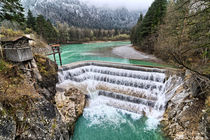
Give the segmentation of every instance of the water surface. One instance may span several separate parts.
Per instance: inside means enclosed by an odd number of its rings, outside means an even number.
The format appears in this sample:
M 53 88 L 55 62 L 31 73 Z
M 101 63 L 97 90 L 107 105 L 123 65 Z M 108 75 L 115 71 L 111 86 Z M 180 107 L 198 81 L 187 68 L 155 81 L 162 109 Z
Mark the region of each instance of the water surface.
M 83 114 L 79 119 L 76 124 L 75 132 L 74 133 L 73 140 L 166 140 L 163 136 L 161 131 L 159 127 L 156 126 L 157 120 L 156 120 L 152 118 L 149 119 L 140 115 L 129 112 L 119 109 L 114 108 L 110 106 L 103 104 L 103 97 L 95 97 L 95 99 L 91 99 L 93 103 L 88 107 L 86 108 L 85 109 Z
M 149 66 L 163 66 L 163 65 L 156 63 L 144 61 L 129 59 L 117 56 L 112 53 L 112 49 L 116 47 L 128 45 L 130 45 L 132 44 L 128 41 L 118 41 L 114 42 L 110 42 L 94 43 L 82 44 L 78 44 L 62 45 L 61 49 L 62 51 L 61 56 L 63 65 L 68 64 L 75 62 L 93 60 L 104 61 L 108 62 L 112 62 L 128 64 L 142 65 Z M 57 54 L 56 59 L 59 65 L 59 59 Z M 53 57 L 51 56 L 50 57 L 53 61 Z
M 160 128 L 155 125 L 157 124 L 156 120 L 149 119 L 136 114 L 131 113 L 118 109 L 108 106 L 100 101 L 100 97 L 96 97 L 89 102 L 97 102 L 97 104 L 93 104 L 85 108 L 83 115 L 79 119 L 76 124 L 75 131 L 74 135 L 72 139 L 75 140 L 163 140 L 165 139 L 162 134 Z M 127 64 L 131 64 L 151 66 L 163 66 L 163 65 L 151 62 L 136 60 L 128 59 L 112 54 L 112 49 L 119 46 L 130 45 L 130 42 L 124 42 L 121 41 L 117 42 L 105 42 L 101 43 L 79 44 L 63 45 L 62 48 L 62 55 L 61 53 L 63 64 L 69 64 L 75 62 L 91 60 L 96 60 L 101 61 L 122 63 Z M 51 55 L 50 57 L 52 60 L 53 58 Z M 58 56 L 56 56 L 58 63 Z

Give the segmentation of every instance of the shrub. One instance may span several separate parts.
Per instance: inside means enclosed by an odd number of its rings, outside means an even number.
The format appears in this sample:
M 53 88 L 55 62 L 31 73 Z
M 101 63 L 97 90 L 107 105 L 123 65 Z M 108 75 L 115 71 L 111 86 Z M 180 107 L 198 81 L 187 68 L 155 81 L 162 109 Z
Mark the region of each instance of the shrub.
M 0 60 L 0 72 L 5 71 L 6 71 L 12 67 L 11 64 L 10 64 L 5 61 L 1 59 Z
M 8 37 L 13 37 L 20 36 L 24 34 L 22 31 L 18 30 L 19 31 L 13 31 L 15 30 L 4 28 L 6 27 L 2 27 L 0 28 L 1 34 L 0 32 L 1 36 Z
M 114 36 L 114 38 L 112 39 L 117 40 L 129 40 L 130 38 L 130 36 L 126 34 L 119 34 L 121 35 Z
M 33 30 L 29 28 L 26 28 L 24 32 L 25 34 L 29 34 L 33 33 Z

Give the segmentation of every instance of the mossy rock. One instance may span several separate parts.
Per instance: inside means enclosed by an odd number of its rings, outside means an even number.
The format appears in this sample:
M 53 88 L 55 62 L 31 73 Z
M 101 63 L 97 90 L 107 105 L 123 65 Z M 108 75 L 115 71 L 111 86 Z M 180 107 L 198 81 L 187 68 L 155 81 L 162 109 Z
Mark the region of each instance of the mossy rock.
M 48 58 L 44 56 L 40 55 L 35 55 L 35 59 L 37 63 L 38 67 L 39 70 L 42 76 L 47 77 L 51 77 L 49 76 L 53 75 L 57 74 L 57 70 L 58 68 L 56 64 Z

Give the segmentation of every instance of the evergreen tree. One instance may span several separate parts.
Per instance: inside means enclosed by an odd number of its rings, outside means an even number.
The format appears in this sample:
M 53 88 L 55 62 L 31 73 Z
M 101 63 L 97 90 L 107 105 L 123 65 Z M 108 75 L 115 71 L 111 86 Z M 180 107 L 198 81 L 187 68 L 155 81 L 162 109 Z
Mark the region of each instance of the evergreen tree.
M 98 38 L 102 38 L 103 36 L 102 30 L 101 27 L 98 31 L 98 35 L 97 36 Z
M 26 24 L 27 22 L 27 27 L 32 29 L 35 30 L 35 26 L 36 22 L 35 16 L 34 18 L 33 15 L 31 11 L 29 9 L 27 19 Z
M 115 30 L 114 36 L 115 36 L 119 35 L 119 31 L 120 30 L 116 29 Z
M 137 25 L 133 29 L 131 33 L 131 40 L 133 44 L 137 45 L 142 49 L 149 52 L 153 52 L 154 48 L 153 44 L 156 37 L 156 35 L 155 35 L 159 25 L 162 23 L 163 18 L 165 15 L 167 3 L 167 0 L 155 0 L 152 4 L 145 16 L 143 19 L 143 15 L 140 15 L 140 17 Z
M 36 17 L 36 25 L 35 30 L 36 28 L 35 32 L 36 30 L 37 34 L 42 35 L 44 37 L 45 30 L 44 29 L 45 25 L 44 25 L 46 21 L 45 22 L 45 18 L 41 15 L 38 15 L 37 19 Z
M 57 32 L 54 27 L 49 20 L 47 22 L 44 17 L 45 16 L 39 15 L 36 19 L 36 23 L 35 30 L 37 33 L 38 34 L 42 36 L 48 43 L 53 43 L 57 42 L 57 36 L 58 36 Z
M 141 13 L 137 23 L 137 25 L 136 25 L 131 29 L 131 33 L 130 38 L 132 44 L 135 44 L 137 41 L 138 37 L 137 30 L 137 26 L 140 26 L 143 20 L 143 14 Z
M 0 3 L 0 22 L 4 20 L 16 21 L 17 22 L 21 24 L 23 24 L 25 20 L 23 12 L 24 12 L 24 9 L 20 3 L 20 1 L 18 0 L 1 0 Z
M 206 77 L 210 77 L 210 36 L 209 32 L 210 22 L 210 10 L 209 8 L 210 2 L 205 0 L 197 0 L 193 1 L 185 0 L 179 0 L 173 1 L 171 0 L 168 5 L 167 10 L 166 16 L 163 23 L 160 27 L 160 29 L 158 33 L 158 37 L 157 41 L 155 45 L 155 54 L 159 57 L 165 60 L 169 60 L 184 67 L 202 75 L 206 75 Z
M 47 20 L 45 24 L 45 31 L 46 29 L 45 33 L 46 39 L 48 42 L 49 43 L 54 43 L 58 42 L 57 37 L 58 39 L 58 34 L 55 28 L 51 23 L 50 20 Z
M 138 25 L 142 23 L 141 22 L 143 21 L 143 15 L 144 14 L 140 13 L 140 16 L 137 23 Z
M 132 44 L 135 44 L 137 41 L 137 34 L 136 36 L 137 31 L 136 28 L 137 30 L 137 25 L 135 26 L 131 29 L 131 33 L 130 38 Z

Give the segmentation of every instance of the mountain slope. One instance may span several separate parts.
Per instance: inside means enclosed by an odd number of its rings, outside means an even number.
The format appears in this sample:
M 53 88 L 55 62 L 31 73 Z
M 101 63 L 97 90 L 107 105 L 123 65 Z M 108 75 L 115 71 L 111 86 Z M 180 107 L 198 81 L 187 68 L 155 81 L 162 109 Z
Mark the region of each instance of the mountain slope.
M 35 15 L 37 15 L 41 14 L 52 21 L 54 23 L 57 21 L 63 22 L 67 22 L 70 25 L 79 27 L 96 28 L 112 29 L 115 28 L 130 28 L 135 25 L 138 19 L 139 15 L 140 12 L 136 11 L 129 11 L 125 8 L 122 8 L 115 10 L 110 9 L 106 8 L 97 8 L 93 6 L 88 6 L 84 3 L 78 0 L 21 0 L 21 2 L 26 12 L 30 9 Z

